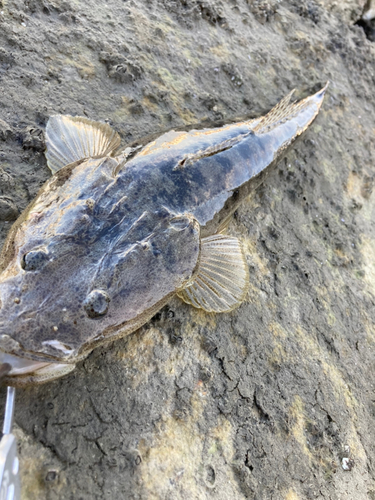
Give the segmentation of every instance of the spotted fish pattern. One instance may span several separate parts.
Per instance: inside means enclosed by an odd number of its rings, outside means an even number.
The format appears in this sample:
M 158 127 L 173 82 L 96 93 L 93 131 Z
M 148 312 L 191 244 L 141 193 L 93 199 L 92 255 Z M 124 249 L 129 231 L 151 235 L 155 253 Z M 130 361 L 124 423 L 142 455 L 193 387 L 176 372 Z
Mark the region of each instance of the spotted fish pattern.
M 317 116 L 326 92 L 325 88 L 297 103 L 291 102 L 291 93 L 263 117 L 211 129 L 169 132 L 142 147 L 120 150 L 120 138 L 109 125 L 78 117 L 55 115 L 50 118 L 46 128 L 47 163 L 53 174 L 11 229 L 0 257 L 0 361 L 5 382 L 15 386 L 44 382 L 67 374 L 95 347 L 130 333 L 144 324 L 176 294 L 187 303 L 211 313 L 229 312 L 245 300 L 249 282 L 248 270 L 241 242 L 225 233 L 228 221 L 240 202 L 264 180 L 265 174 L 281 157 Z

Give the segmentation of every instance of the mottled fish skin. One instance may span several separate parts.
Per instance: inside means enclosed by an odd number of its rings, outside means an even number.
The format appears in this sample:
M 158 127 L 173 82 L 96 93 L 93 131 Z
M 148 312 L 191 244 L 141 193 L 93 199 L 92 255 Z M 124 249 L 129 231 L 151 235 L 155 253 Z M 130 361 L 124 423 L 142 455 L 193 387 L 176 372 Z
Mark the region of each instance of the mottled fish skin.
M 128 202 L 133 204 L 137 199 L 139 186 L 136 182 L 139 177 L 152 179 L 154 190 L 150 202 L 156 207 L 161 205 L 166 206 L 177 213 L 190 213 L 197 219 L 201 227 L 202 236 L 214 234 L 227 215 L 233 212 L 249 191 L 249 181 L 258 177 L 267 167 L 277 163 L 293 142 L 303 133 L 318 114 L 326 88 L 300 102 L 298 112 L 293 117 L 267 129 L 267 123 L 262 127 L 258 120 L 233 124 L 217 129 L 208 129 L 186 132 L 171 132 L 162 136 L 127 163 L 125 168 L 119 172 L 118 180 L 123 186 L 128 185 L 127 192 Z M 108 195 L 108 204 L 114 199 L 116 186 Z M 236 193 L 236 199 L 229 203 L 233 193 Z M 216 154 L 211 154 L 210 148 L 216 150 Z M 181 163 L 186 157 L 188 160 L 185 165 Z M 262 133 L 256 131 L 260 128 Z
M 327 87 L 298 103 L 292 115 L 258 119 L 217 128 L 186 132 L 168 132 L 126 161 L 123 156 L 85 159 L 63 167 L 52 176 L 41 189 L 37 197 L 11 229 L 1 255 L 0 266 L 0 352 L 41 363 L 61 363 L 73 366 L 96 346 L 130 333 L 148 321 L 172 296 L 192 283 L 198 274 L 202 237 L 216 234 L 241 201 L 261 180 L 266 167 L 276 163 L 297 137 L 303 133 L 318 113 Z M 55 379 L 60 373 L 41 378 L 36 376 L 9 376 L 5 381 L 13 386 Z

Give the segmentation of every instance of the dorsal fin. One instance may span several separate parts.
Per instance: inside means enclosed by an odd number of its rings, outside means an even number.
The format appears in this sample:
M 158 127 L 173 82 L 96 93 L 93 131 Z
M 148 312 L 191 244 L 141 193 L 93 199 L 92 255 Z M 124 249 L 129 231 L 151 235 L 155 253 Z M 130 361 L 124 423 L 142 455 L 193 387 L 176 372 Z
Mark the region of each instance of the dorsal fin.
M 47 148 L 46 155 L 47 163 L 53 174 L 63 167 L 74 162 L 87 158 L 95 158 L 110 155 L 113 151 L 119 147 L 121 140 L 118 134 L 108 125 L 103 123 L 97 122 L 81 117 L 74 117 L 67 115 L 55 115 L 50 117 L 46 129 L 46 144 Z
M 225 140 L 220 143 L 199 151 L 195 153 L 185 154 L 183 158 L 178 161 L 177 165 L 173 169 L 173 171 L 179 170 L 184 168 L 189 165 L 204 158 L 206 158 L 230 149 L 238 144 L 245 139 L 250 135 L 254 133 L 251 129 L 249 132 L 241 134 L 232 138 Z

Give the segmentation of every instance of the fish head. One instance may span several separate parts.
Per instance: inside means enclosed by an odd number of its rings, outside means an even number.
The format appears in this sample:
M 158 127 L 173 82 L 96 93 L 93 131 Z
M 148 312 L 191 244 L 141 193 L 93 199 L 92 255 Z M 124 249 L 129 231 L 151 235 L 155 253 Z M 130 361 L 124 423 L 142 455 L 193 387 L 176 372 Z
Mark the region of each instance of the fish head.
M 135 213 L 125 206 L 114 212 L 103 194 L 109 183 L 99 182 L 100 190 L 92 198 L 93 186 L 81 186 L 77 179 L 81 168 L 77 168 L 63 185 L 53 188 L 54 181 L 48 181 L 36 200 L 14 225 L 9 234 L 0 257 L 0 363 L 10 364 L 10 371 L 5 382 L 15 385 L 51 380 L 68 372 L 95 347 L 118 336 L 134 331 L 154 315 L 170 298 L 193 278 L 198 263 L 200 249 L 199 224 L 192 216 L 175 214 L 164 208 L 149 212 Z

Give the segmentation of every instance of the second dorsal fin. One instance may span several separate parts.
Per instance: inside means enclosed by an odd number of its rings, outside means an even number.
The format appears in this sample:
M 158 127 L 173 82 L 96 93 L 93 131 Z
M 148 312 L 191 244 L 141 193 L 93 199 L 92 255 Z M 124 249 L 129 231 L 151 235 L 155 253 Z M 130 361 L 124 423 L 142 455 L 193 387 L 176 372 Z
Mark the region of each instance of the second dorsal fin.
M 81 117 L 74 117 L 67 115 L 55 115 L 50 117 L 46 129 L 46 144 L 47 148 L 46 155 L 47 163 L 53 174 L 66 165 L 87 158 L 92 158 L 110 155 L 113 151 L 119 147 L 121 141 L 119 135 L 108 125 L 103 123 L 97 122 Z
M 252 129 L 254 133 L 260 134 L 268 132 L 284 120 L 287 120 L 293 117 L 294 114 L 304 106 L 307 104 L 303 101 L 297 102 L 299 103 L 290 102 L 292 97 L 295 90 L 293 90 L 287 95 L 275 106 L 264 116 L 262 117 L 256 126 Z

